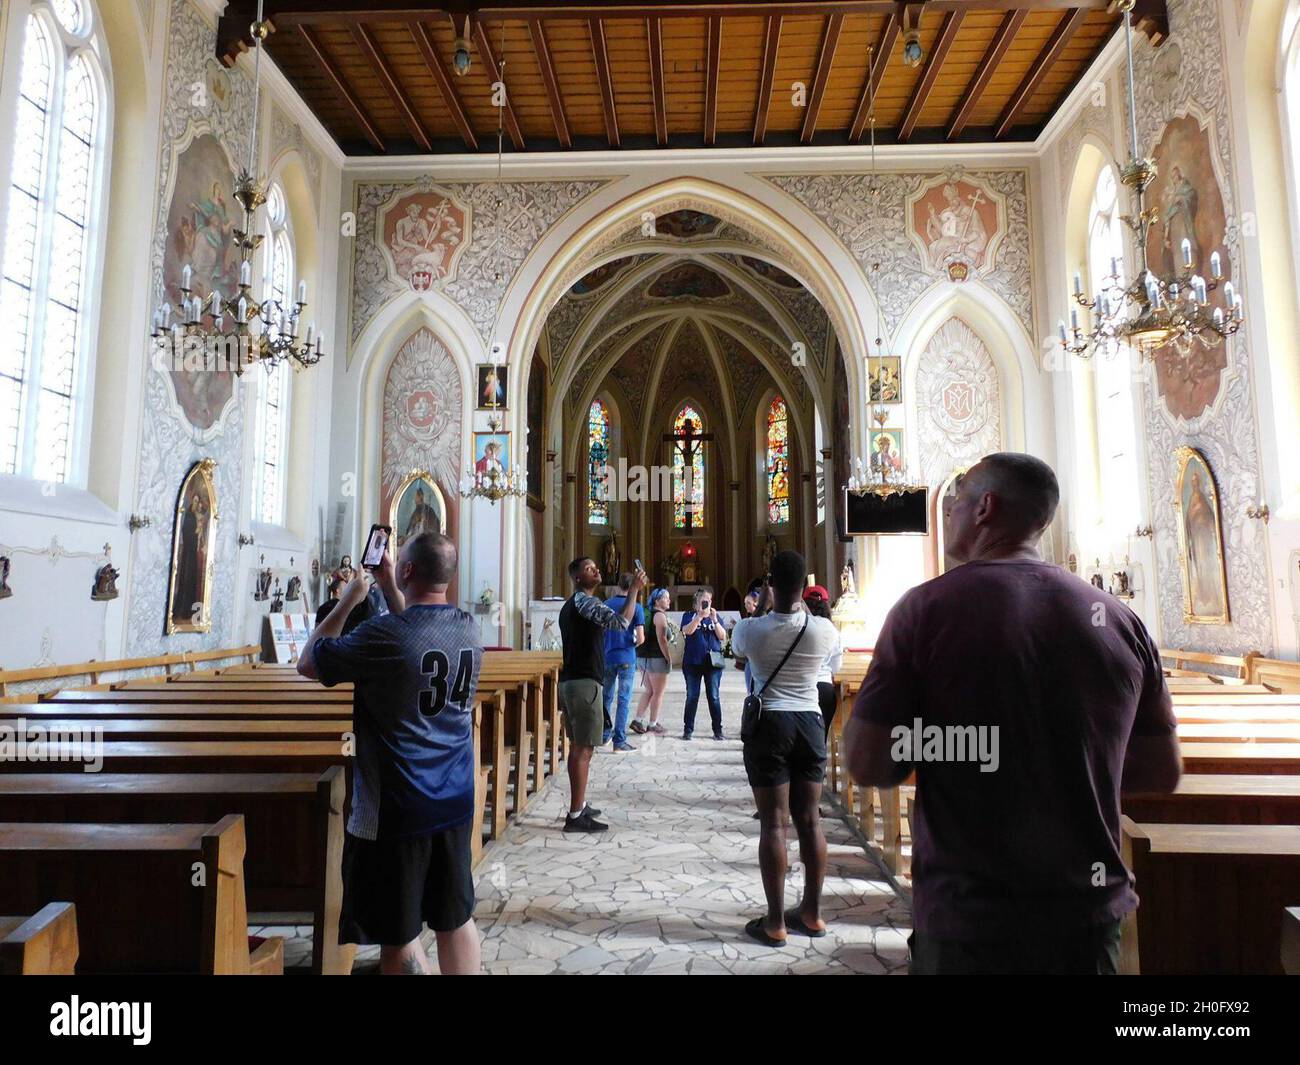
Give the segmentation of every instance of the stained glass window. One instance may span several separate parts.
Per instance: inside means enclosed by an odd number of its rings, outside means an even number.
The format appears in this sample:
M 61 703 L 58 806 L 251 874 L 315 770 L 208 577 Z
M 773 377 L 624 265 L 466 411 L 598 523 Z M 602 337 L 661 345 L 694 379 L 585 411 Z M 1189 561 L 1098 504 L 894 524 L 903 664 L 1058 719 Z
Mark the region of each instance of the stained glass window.
M 767 477 L 768 521 L 770 525 L 786 524 L 789 520 L 790 514 L 789 491 L 788 416 L 785 401 L 778 395 L 773 400 L 767 411 L 766 438 L 766 465 Z
M 608 409 L 601 400 L 595 399 L 590 406 L 588 421 L 589 494 L 588 507 L 588 523 L 592 525 L 608 525 L 610 513 L 603 471 L 609 459 L 611 439 L 611 423 Z
M 696 439 L 703 431 L 703 422 L 698 412 L 688 404 L 679 410 L 674 420 L 673 435 L 678 438 L 673 443 L 673 475 L 674 529 L 699 530 L 705 528 L 705 466 L 702 440 Z
M 16 107 L 13 156 L 0 271 L 0 321 L 5 322 L 6 336 L 0 347 L 0 471 L 61 483 L 74 476 L 74 443 L 81 362 L 90 337 L 83 313 L 83 288 L 87 263 L 93 257 L 87 231 L 92 207 L 101 103 L 93 55 L 64 41 L 48 20 L 48 10 L 37 4 L 25 25 Z M 56 13 L 68 28 L 80 27 L 85 12 L 79 3 L 66 0 L 56 5 Z
M 257 406 L 255 443 L 257 490 L 254 495 L 254 519 L 269 524 L 285 524 L 285 455 L 289 425 L 290 367 L 282 363 L 260 375 Z M 293 289 L 294 253 L 283 193 L 278 184 L 269 189 L 267 217 L 270 229 L 265 245 L 268 249 L 266 268 L 268 295 L 286 310 L 290 310 L 296 294 Z

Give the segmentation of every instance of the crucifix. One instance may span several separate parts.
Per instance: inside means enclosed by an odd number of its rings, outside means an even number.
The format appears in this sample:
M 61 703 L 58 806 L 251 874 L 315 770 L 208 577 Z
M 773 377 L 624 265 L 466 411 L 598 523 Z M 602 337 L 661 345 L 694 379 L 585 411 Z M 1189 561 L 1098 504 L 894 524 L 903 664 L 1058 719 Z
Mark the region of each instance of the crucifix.
M 688 417 L 683 423 L 682 431 L 664 435 L 663 440 L 672 442 L 676 454 L 681 454 L 686 482 L 684 488 L 685 507 L 685 528 L 688 533 L 694 528 L 694 517 L 696 506 L 694 494 L 694 460 L 704 442 L 714 440 L 714 434 L 697 432 L 694 421 Z

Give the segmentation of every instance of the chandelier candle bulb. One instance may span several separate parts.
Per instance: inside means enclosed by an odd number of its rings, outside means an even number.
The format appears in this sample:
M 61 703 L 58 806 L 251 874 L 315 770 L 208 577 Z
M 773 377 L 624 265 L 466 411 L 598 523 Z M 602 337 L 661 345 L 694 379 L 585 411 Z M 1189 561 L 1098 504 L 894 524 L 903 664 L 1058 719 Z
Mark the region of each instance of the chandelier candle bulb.
M 1120 261 L 1118 257 L 1112 257 L 1111 262 L 1111 276 L 1117 279 L 1121 276 Z
M 241 286 L 248 286 L 251 282 L 251 264 L 247 259 L 241 263 L 240 272 L 240 282 Z
M 1190 239 L 1184 238 L 1181 243 L 1181 248 L 1184 267 L 1191 267 L 1193 263 L 1192 254 L 1192 249 Z
M 1226 303 L 1230 306 L 1234 305 L 1235 301 L 1235 289 L 1231 281 L 1224 284 L 1224 296 Z
M 181 289 L 184 291 L 189 291 L 191 287 L 192 275 L 192 267 L 188 264 L 183 268 L 182 275 L 182 282 Z
M 245 297 L 241 296 L 238 302 L 237 309 L 237 320 L 239 324 L 243 324 L 247 322 L 247 301 Z
M 1080 272 L 1076 271 L 1074 275 L 1074 292 L 1076 296 L 1081 295 L 1083 290 L 1082 277 Z
M 1211 271 L 1212 280 L 1218 281 L 1222 278 L 1221 263 L 1221 257 L 1219 252 L 1215 250 L 1210 257 Z
M 298 287 L 298 297 L 297 302 L 300 306 L 306 304 L 307 300 L 307 285 L 305 280 L 300 280 Z
M 1070 314 L 1071 327 L 1074 331 L 1078 331 L 1079 325 L 1078 313 L 1077 309 L 1072 308 Z
M 1216 327 L 1221 327 L 1223 324 L 1224 316 L 1221 308 L 1216 307 L 1213 312 L 1212 319 Z

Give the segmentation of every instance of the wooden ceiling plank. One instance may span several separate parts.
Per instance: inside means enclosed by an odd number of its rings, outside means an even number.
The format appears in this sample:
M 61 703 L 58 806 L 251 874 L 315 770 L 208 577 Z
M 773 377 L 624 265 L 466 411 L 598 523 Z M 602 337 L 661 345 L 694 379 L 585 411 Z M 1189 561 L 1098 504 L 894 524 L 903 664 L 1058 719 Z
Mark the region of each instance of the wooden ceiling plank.
M 362 53 L 368 60 L 416 141 L 427 152 L 431 152 L 433 146 L 429 135 L 418 116 L 408 95 L 401 85 L 370 30 L 364 24 L 356 23 L 351 28 L 353 37 Z
M 766 20 L 765 39 L 757 110 L 753 134 L 753 142 L 755 146 L 761 146 L 765 140 L 782 25 L 783 15 L 769 15 Z
M 602 100 L 605 130 L 609 146 L 618 149 L 620 142 L 616 107 L 603 20 L 599 18 L 590 18 L 588 22 L 593 53 Z
M 545 86 L 557 137 L 561 145 L 567 149 L 572 147 L 572 140 L 552 57 L 541 20 L 535 18 L 529 20 L 529 29 L 534 51 Z
M 476 46 L 481 60 L 485 63 L 490 81 L 494 83 L 502 80 L 502 69 L 494 53 L 482 19 L 472 19 L 472 23 Z M 526 145 L 511 103 L 507 84 L 507 92 L 505 100 L 503 119 L 505 128 L 516 150 L 523 150 Z M 454 17 L 450 16 L 454 30 L 455 26 Z
M 709 20 L 708 37 L 704 143 L 708 146 L 713 146 L 716 140 L 721 47 L 721 29 L 722 19 L 720 15 L 712 15 Z
M 663 57 L 662 24 L 658 17 L 653 17 L 646 20 L 656 139 L 658 146 L 663 147 L 667 145 L 668 139 Z
M 943 64 L 962 25 L 964 14 L 954 10 L 946 15 L 936 42 L 931 48 L 922 76 L 913 93 L 899 128 L 898 141 L 903 142 L 909 139 L 915 128 L 921 112 L 937 81 Z
M 463 105 L 438 52 L 436 43 L 428 25 L 423 22 L 412 23 L 410 28 L 418 49 L 422 56 L 426 67 L 433 78 L 445 104 L 467 148 L 478 151 L 478 141 Z
M 874 56 L 868 75 L 868 80 L 861 93 L 850 131 L 850 141 L 858 141 L 866 130 L 869 119 L 872 84 L 879 95 L 880 81 L 900 32 L 900 23 L 896 14 L 890 14 L 882 30 L 880 38 L 874 51 Z
M 803 126 L 801 132 L 801 143 L 810 144 L 814 136 L 838 42 L 843 27 L 844 15 L 839 13 L 828 16 L 823 37 L 812 88 L 807 101 Z
M 336 65 L 325 51 L 314 31 L 309 26 L 299 25 L 299 33 L 322 70 L 328 77 L 337 94 L 348 107 L 361 127 L 371 145 L 379 152 L 386 153 L 387 148 L 379 132 Z
M 974 77 L 965 92 L 947 132 L 947 139 L 951 140 L 959 136 L 969 122 L 974 111 L 995 73 L 1001 61 L 1029 13 L 1025 8 L 1007 12 L 986 52 Z
M 1011 128 L 1040 83 L 1050 70 L 1071 38 L 1086 18 L 1087 12 L 1085 8 L 1073 8 L 1061 18 L 1048 41 L 1040 52 L 1003 113 L 993 138 L 1001 140 Z

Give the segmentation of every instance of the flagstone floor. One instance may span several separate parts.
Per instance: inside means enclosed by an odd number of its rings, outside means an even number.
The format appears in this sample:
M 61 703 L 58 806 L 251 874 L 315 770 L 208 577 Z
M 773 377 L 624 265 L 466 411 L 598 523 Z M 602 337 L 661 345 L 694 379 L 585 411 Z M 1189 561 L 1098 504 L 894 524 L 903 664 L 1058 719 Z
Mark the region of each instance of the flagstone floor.
M 674 673 L 664 700 L 665 737 L 630 736 L 635 753 L 598 750 L 593 761 L 588 798 L 611 826 L 608 832 L 590 837 L 561 832 L 569 791 L 562 769 L 488 850 L 476 872 L 478 906 L 475 915 L 483 940 L 483 962 L 486 973 L 581 974 L 650 973 L 905 973 L 911 910 L 827 799 L 822 803 L 830 860 L 823 898 L 830 935 L 816 941 L 794 935 L 778 950 L 754 942 L 743 934 L 744 923 L 765 909 L 757 862 L 758 826 L 744 772 L 739 739 L 713 742 L 703 697 L 692 742 L 679 739 L 684 692 L 680 673 Z M 738 736 L 743 677 L 728 670 L 723 684 L 724 728 L 729 737 Z M 788 906 L 799 898 L 803 876 L 792 829 Z M 292 939 L 285 944 L 287 966 L 310 954 L 310 939 Z M 359 952 L 355 972 L 376 971 L 377 947 Z M 426 933 L 431 958 L 437 961 L 433 936 Z

